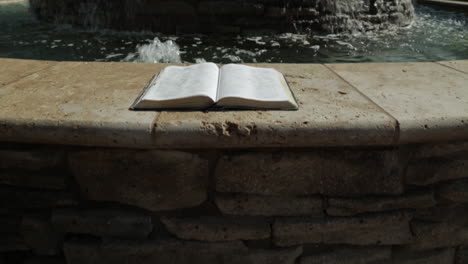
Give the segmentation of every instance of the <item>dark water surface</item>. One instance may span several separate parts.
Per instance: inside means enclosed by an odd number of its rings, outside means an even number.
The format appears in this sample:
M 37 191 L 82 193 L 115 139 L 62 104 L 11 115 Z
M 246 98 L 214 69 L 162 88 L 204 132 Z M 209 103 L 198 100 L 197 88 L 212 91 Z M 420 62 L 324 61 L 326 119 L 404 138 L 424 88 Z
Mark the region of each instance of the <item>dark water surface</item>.
M 107 30 L 85 30 L 66 25 L 45 24 L 37 21 L 28 11 L 28 4 L 20 1 L 0 4 L 0 58 L 15 58 L 69 61 L 124 61 L 147 62 L 193 62 L 210 61 L 219 63 L 242 62 L 248 63 L 257 62 L 313 63 L 356 62 L 425 61 L 468 59 L 468 16 L 464 13 L 445 11 L 423 6 L 416 7 L 416 19 L 409 28 L 392 29 L 381 32 L 334 34 L 327 34 L 320 32 L 313 32 L 308 35 L 290 33 L 271 36 L 191 36 L 177 36 L 163 35 L 151 32 L 118 32 Z

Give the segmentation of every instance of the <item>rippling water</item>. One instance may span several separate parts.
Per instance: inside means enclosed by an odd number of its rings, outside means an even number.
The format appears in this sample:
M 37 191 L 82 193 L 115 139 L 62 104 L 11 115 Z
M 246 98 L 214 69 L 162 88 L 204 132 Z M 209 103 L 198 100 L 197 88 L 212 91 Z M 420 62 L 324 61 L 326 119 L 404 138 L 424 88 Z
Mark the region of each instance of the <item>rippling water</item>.
M 416 19 L 410 27 L 389 29 L 383 32 L 353 33 L 330 35 L 319 32 L 313 32 L 308 35 L 289 33 L 271 36 L 208 36 L 202 35 L 180 36 L 161 35 L 153 32 L 117 32 L 108 30 L 88 31 L 66 25 L 56 25 L 40 23 L 29 13 L 26 2 L 0 3 L 0 57 L 51 60 L 82 61 L 123 61 L 146 62 L 195 62 L 210 61 L 219 63 L 240 62 L 250 63 L 255 62 L 288 62 L 303 63 L 318 62 L 322 63 L 339 62 L 357 62 L 422 61 L 468 59 L 468 15 L 464 13 L 450 12 L 423 6 L 416 7 Z

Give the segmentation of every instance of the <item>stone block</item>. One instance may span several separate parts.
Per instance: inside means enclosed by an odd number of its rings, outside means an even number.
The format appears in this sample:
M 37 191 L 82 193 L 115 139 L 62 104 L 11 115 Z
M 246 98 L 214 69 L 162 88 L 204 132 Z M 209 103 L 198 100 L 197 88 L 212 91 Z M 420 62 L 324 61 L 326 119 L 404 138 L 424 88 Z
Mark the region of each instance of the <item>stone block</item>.
M 426 192 L 419 192 L 407 194 L 401 196 L 379 197 L 369 197 L 357 199 L 329 198 L 328 201 L 327 214 L 334 216 L 350 216 L 368 212 L 379 212 L 400 209 L 411 209 L 426 208 L 435 206 L 436 204 L 433 193 L 430 191 Z
M 375 263 L 379 261 L 389 260 L 391 257 L 391 247 L 379 247 L 373 246 L 371 247 L 338 247 L 328 251 L 317 254 L 304 256 L 300 260 L 299 264 L 358 264 Z
M 304 197 L 276 196 L 248 195 L 242 194 L 218 194 L 215 200 L 216 204 L 223 214 L 232 215 L 266 216 L 293 216 L 312 215 L 323 214 L 323 200 L 320 196 Z
M 168 149 L 205 149 L 209 148 L 220 149 L 228 148 L 241 149 L 266 148 L 270 147 L 283 148 L 292 148 L 352 146 L 360 147 L 367 146 L 386 146 L 393 145 L 397 136 L 396 120 L 383 111 L 366 97 L 326 67 L 319 64 L 256 64 L 252 66 L 273 68 L 282 73 L 285 77 L 300 106 L 298 111 L 252 111 L 212 112 L 193 111 L 179 112 L 163 112 L 159 115 L 153 133 L 154 147 Z M 249 34 L 249 28 L 263 29 L 268 28 L 279 28 L 275 25 L 269 26 L 264 24 L 255 26 L 242 27 L 242 33 Z M 229 23 L 235 23 L 227 17 Z M 256 18 L 248 17 L 249 21 Z M 272 19 L 266 19 L 273 23 Z
M 450 203 L 448 204 L 438 204 L 437 206 L 423 209 L 420 209 L 413 212 L 414 218 L 418 220 L 424 221 L 435 222 L 442 222 L 460 225 L 463 225 L 467 223 L 466 219 L 468 219 L 468 206 L 461 204 Z
M 53 211 L 52 220 L 54 227 L 64 233 L 84 234 L 88 234 L 96 236 L 107 237 L 136 238 L 147 238 L 153 229 L 151 216 L 127 210 L 105 209 L 88 209 L 84 210 L 74 209 L 61 209 Z
M 265 249 L 250 250 L 248 257 L 249 261 L 246 261 L 246 263 L 257 264 L 269 264 L 273 263 L 278 264 L 295 264 L 297 259 L 302 255 L 303 251 L 303 247 L 292 247 L 294 248 L 282 249 L 273 249 L 269 250 Z
M 42 255 L 57 255 L 60 251 L 60 247 L 63 240 L 63 235 L 59 232 L 55 230 L 50 220 L 50 216 L 44 215 L 35 215 L 33 216 L 24 216 L 21 225 L 21 232 L 23 236 L 25 243 L 33 250 L 35 254 Z
M 21 222 L 21 217 L 17 216 L 6 216 L 0 215 L 0 237 L 2 234 L 9 233 L 15 233 L 19 231 L 19 227 Z
M 412 231 L 414 235 L 414 239 L 412 243 L 405 246 L 405 249 L 416 250 L 422 250 L 439 248 L 446 247 L 453 247 L 461 245 L 468 245 L 468 224 L 465 218 L 465 225 L 460 224 L 443 222 L 440 223 L 436 222 L 414 221 L 411 223 Z
M 67 264 L 64 258 L 62 257 L 48 257 L 40 256 L 36 256 L 34 257 L 29 257 L 24 260 L 23 264 Z
M 158 113 L 151 111 L 141 112 L 129 111 L 128 108 L 152 77 L 160 71 L 166 65 L 160 64 L 110 63 L 76 62 L 60 62 L 44 70 L 27 76 L 2 88 L 2 100 L 0 104 L 0 140 L 7 142 L 26 142 L 42 144 L 77 145 L 94 147 L 98 146 L 127 148 L 146 148 L 151 145 L 153 123 Z M 79 11 L 81 2 L 68 0 L 59 2 L 68 8 L 75 6 Z M 8 63 L 2 60 L 2 64 L 17 67 L 16 62 Z M 65 20 L 78 14 L 63 14 Z M 81 10 L 81 18 L 88 17 L 85 11 Z M 108 1 L 92 1 L 96 3 L 112 3 Z M 24 107 L 30 105 L 34 101 L 34 107 Z
M 271 238 L 271 231 L 270 224 L 261 218 L 245 217 L 220 217 L 202 216 L 200 217 L 162 217 L 161 220 L 168 230 L 179 238 L 189 240 L 212 241 L 210 242 L 221 241 L 248 240 L 257 240 Z
M 427 185 L 449 180 L 455 179 L 468 178 L 468 155 L 459 155 L 455 156 L 436 157 L 412 161 L 408 166 L 405 178 L 405 183 L 416 185 Z
M 216 264 L 220 263 L 227 264 L 249 264 L 248 259 L 248 250 L 243 243 L 239 241 L 218 243 L 188 242 L 173 240 L 151 241 L 148 240 L 144 241 L 106 241 L 102 243 L 96 242 L 91 243 L 75 242 L 66 242 L 64 246 L 64 251 L 66 258 L 68 264 L 77 264 L 88 263 L 99 264 L 103 263 L 124 264 L 132 263 L 147 264 L 155 263 L 174 264 L 188 264 L 197 263 Z
M 398 144 L 433 142 L 443 142 L 461 140 L 468 140 L 468 122 L 466 122 L 466 114 L 468 110 L 466 87 L 467 77 L 465 73 L 431 62 L 419 62 L 417 63 L 376 63 L 346 64 L 342 63 L 326 65 L 364 94 L 397 120 L 399 124 L 399 131 Z
M 57 150 L 58 151 L 40 150 L 0 150 L 0 169 L 25 169 L 35 171 L 33 170 L 38 170 L 57 167 L 63 163 L 65 159 L 65 152 Z
M 27 245 L 25 243 L 23 238 L 18 234 L 3 234 L 1 235 L 0 236 L 0 253 L 10 252 L 19 251 L 28 251 L 29 249 Z
M 288 246 L 312 243 L 337 244 L 360 245 L 397 245 L 411 243 L 412 236 L 409 224 L 409 218 L 406 214 L 400 213 L 394 213 L 392 214 L 373 215 L 362 217 L 334 218 L 281 218 L 276 220 L 273 226 L 273 235 L 274 243 L 279 246 Z
M 438 195 L 443 198 L 454 202 L 463 203 L 468 203 L 468 179 L 461 179 L 463 180 L 452 181 L 441 185 L 437 192 Z
M 39 171 L 19 170 L 0 170 L 0 184 L 22 187 L 44 189 L 63 190 L 67 188 L 67 172 L 62 170 L 43 170 Z M 24 164 L 25 168 L 28 169 L 27 164 Z
M 457 248 L 455 258 L 455 264 L 464 264 L 468 263 L 468 246 L 461 246 Z
M 393 260 L 392 264 L 454 264 L 454 254 L 455 252 L 453 248 L 449 248 L 447 249 L 440 249 L 428 251 L 402 252 L 395 252 L 393 255 Z
M 343 197 L 362 196 L 372 194 L 399 194 L 403 193 L 402 177 L 399 166 L 399 161 L 395 151 L 387 150 L 376 151 L 342 150 L 337 151 L 329 150 L 325 151 L 294 151 L 246 153 L 234 155 L 227 155 L 220 158 L 215 173 L 216 189 L 220 192 L 244 193 L 270 195 L 304 195 L 319 194 Z
M 468 141 L 454 141 L 456 142 L 429 144 L 431 143 L 416 145 L 402 146 L 402 150 L 403 149 L 411 154 L 412 159 L 417 160 L 431 158 L 435 157 L 454 156 L 459 156 L 468 153 Z
M 28 60 L 8 59 L 3 58 L 0 67 L 0 71 L 2 74 L 0 77 L 0 87 L 5 86 L 11 83 L 21 79 L 36 72 L 41 71 L 50 67 L 56 64 L 58 62 L 32 60 Z
M 197 206 L 206 200 L 207 196 L 208 174 L 209 169 L 208 162 L 195 154 L 173 151 L 99 150 L 92 151 L 79 151 L 70 154 L 70 166 L 83 194 L 87 199 L 101 201 L 112 201 L 140 207 L 151 211 L 170 210 Z
M 63 191 L 41 190 L 28 189 L 9 187 L 0 187 L 0 208 L 14 209 L 15 208 L 23 209 L 38 208 L 48 208 L 60 206 L 65 206 L 76 205 L 78 202 L 75 197 L 72 193 Z
M 464 60 L 455 60 L 453 61 L 445 61 L 437 62 L 437 63 L 453 68 L 463 72 L 468 73 L 468 61 Z

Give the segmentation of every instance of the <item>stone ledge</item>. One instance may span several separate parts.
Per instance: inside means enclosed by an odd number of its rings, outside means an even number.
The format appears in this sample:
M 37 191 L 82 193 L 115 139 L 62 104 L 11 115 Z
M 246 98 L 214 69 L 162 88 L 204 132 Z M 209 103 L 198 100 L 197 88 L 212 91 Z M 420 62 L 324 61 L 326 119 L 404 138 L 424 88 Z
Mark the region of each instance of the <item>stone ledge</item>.
M 127 109 L 150 79 L 169 64 L 55 62 L 0 59 L 0 69 L 7 69 L 7 74 L 0 74 L 0 94 L 4 100 L 0 104 L 0 141 L 112 147 L 153 148 L 242 148 L 287 147 L 387 146 L 411 143 L 442 142 L 468 139 L 468 95 L 464 91 L 468 78 L 465 61 L 430 63 L 375 63 L 322 65 L 318 64 L 255 64 L 260 67 L 274 67 L 285 75 L 301 106 L 299 111 L 187 112 L 134 112 Z

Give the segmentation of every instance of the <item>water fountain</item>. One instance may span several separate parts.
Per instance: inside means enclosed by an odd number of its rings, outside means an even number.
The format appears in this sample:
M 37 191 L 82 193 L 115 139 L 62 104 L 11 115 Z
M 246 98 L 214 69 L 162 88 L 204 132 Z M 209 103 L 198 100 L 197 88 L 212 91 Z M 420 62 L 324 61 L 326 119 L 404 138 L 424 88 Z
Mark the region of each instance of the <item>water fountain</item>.
M 197 1 L 189 0 L 165 1 L 149 0 L 30 0 L 32 11 L 42 20 L 80 25 L 90 28 L 106 28 L 140 30 L 149 30 L 167 33 L 182 33 L 191 32 L 214 33 L 288 32 L 295 31 L 303 32 L 312 29 L 321 29 L 331 32 L 337 32 L 349 30 L 367 31 L 374 29 L 386 28 L 391 25 L 406 26 L 410 24 L 414 15 L 414 9 L 411 0 L 280 0 L 273 1 L 255 0 L 246 0 L 224 1 L 202 0 Z

